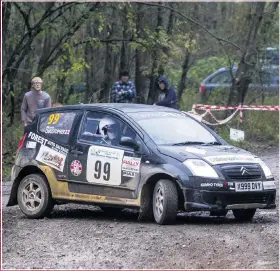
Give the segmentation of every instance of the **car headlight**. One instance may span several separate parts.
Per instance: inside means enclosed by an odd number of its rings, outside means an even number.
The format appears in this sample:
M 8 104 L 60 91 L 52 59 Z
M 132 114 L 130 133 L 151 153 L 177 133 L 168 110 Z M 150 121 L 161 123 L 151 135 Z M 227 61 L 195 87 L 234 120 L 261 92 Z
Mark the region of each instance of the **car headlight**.
M 272 178 L 273 176 L 270 170 L 266 164 L 259 158 L 255 158 L 257 163 L 259 163 L 262 168 L 262 169 L 264 172 L 266 178 L 269 179 L 267 178 Z
M 197 176 L 206 177 L 217 178 L 219 177 L 215 170 L 207 163 L 202 160 L 196 159 L 188 159 L 183 162 L 185 166 L 187 166 L 193 174 L 193 175 Z

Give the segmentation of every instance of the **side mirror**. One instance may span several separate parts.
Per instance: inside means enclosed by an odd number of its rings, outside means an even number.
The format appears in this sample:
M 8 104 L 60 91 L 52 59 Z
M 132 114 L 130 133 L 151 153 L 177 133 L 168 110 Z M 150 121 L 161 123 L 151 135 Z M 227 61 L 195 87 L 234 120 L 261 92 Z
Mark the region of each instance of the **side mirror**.
M 120 140 L 120 145 L 134 149 L 136 151 L 140 150 L 139 149 L 139 146 L 136 141 L 129 137 L 122 137 Z

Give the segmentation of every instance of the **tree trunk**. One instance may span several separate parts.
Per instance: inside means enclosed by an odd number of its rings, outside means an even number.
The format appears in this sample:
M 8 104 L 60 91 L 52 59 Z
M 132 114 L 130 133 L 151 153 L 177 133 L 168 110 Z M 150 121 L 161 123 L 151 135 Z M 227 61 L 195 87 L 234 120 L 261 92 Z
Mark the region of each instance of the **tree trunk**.
M 149 84 L 149 78 L 143 74 L 144 59 L 145 55 L 141 50 L 142 49 L 136 49 L 135 66 L 135 83 L 137 94 L 137 102 L 140 103 L 146 103 L 147 96 Z M 144 27 L 144 18 L 143 5 L 141 4 L 137 4 L 136 27 L 137 37 L 141 37 L 142 36 L 141 31 Z
M 66 75 L 62 75 L 64 76 L 60 76 L 57 81 L 56 96 L 55 96 L 53 104 L 58 102 L 59 103 L 63 104 L 65 95 L 66 93 L 65 85 L 66 79 Z M 70 68 L 71 67 L 71 63 L 69 58 L 69 54 L 67 54 L 67 58 L 62 65 L 59 65 L 61 70 L 63 70 L 67 75 L 67 72 Z
M 104 75 L 104 76 L 101 87 L 102 89 L 100 93 L 99 102 L 103 103 L 106 102 L 110 102 L 111 100 L 110 96 L 110 92 L 114 79 L 113 72 L 114 74 L 113 67 L 113 61 L 114 53 L 112 48 L 108 42 L 106 45 L 105 54 Z M 107 34 L 108 32 L 107 39 L 111 39 L 115 32 L 116 27 L 116 23 L 114 20 L 111 24 L 107 24 L 107 32 L 106 30 Z M 116 11 L 114 8 L 113 11 L 112 17 L 116 19 Z
M 251 75 L 256 64 L 256 45 L 258 29 L 259 29 L 265 7 L 266 2 L 258 2 L 253 4 L 257 5 L 256 6 L 255 11 L 251 24 L 244 48 L 245 50 L 243 54 L 239 63 L 235 78 L 234 78 L 229 97 L 228 101 L 228 105 L 238 105 L 239 103 L 243 103 L 247 93 L 248 87 L 251 81 Z
M 147 104 L 152 104 L 156 101 L 158 94 L 158 89 L 156 86 L 156 77 L 157 79 L 159 75 L 158 72 L 159 64 L 160 60 L 159 60 L 161 53 L 159 46 L 155 46 L 154 50 L 152 52 L 153 59 L 150 80 L 150 84 Z M 157 39 L 160 34 L 160 27 L 161 29 L 163 25 L 162 10 L 160 6 L 158 7 L 157 18 L 156 35 Z
M 129 68 L 128 61 L 128 47 L 126 42 L 122 42 L 120 58 L 120 70 L 126 70 Z M 124 40 L 128 40 L 127 39 L 129 36 L 128 29 L 127 16 L 125 16 L 123 22 L 122 21 L 123 28 L 122 35 Z M 124 13 L 127 14 L 128 10 L 126 6 L 124 9 Z
M 100 84 L 101 84 L 98 74 L 100 67 L 99 61 L 100 57 L 100 49 L 96 48 L 88 42 L 85 47 L 85 59 L 86 63 L 90 66 L 89 68 L 85 68 L 86 82 L 86 87 L 84 99 L 84 103 L 97 103 L 100 95 L 100 92 L 98 92 L 100 88 Z M 98 38 L 100 35 L 98 31 L 99 21 L 95 20 L 97 21 L 92 22 L 94 23 L 88 22 L 86 29 L 86 34 L 90 37 Z
M 178 90 L 178 99 L 179 103 L 180 103 L 184 90 L 186 87 L 187 74 L 189 69 L 190 58 L 191 54 L 189 50 L 187 49 L 186 48 L 184 61 L 182 67 L 182 73 L 180 82 Z

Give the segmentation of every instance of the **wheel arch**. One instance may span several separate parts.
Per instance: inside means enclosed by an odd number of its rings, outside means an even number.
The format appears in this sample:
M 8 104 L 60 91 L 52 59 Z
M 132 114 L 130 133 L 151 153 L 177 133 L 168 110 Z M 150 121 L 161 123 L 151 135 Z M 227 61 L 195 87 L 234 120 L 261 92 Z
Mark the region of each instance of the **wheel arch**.
M 141 188 L 140 193 L 140 208 L 143 213 L 148 212 L 148 209 L 150 209 L 152 205 L 152 203 L 153 191 L 156 184 L 159 180 L 166 179 L 171 180 L 176 186 L 176 187 L 178 194 L 178 209 L 184 208 L 184 201 L 185 201 L 183 192 L 180 184 L 176 177 L 170 175 L 166 173 L 156 173 L 151 176 L 150 175 Z
M 22 179 L 28 175 L 33 174 L 38 174 L 43 175 L 46 179 L 47 181 L 47 178 L 43 171 L 38 167 L 33 165 L 28 165 L 21 170 L 18 175 L 13 182 L 13 183 L 9 199 L 7 206 L 13 206 L 18 204 L 17 199 L 17 191 L 20 183 Z

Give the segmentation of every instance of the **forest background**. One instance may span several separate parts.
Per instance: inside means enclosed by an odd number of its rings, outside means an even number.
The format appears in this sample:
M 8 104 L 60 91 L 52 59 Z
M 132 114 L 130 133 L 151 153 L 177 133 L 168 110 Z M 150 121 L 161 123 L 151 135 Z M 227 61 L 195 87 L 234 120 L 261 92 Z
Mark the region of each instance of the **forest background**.
M 263 64 L 262 53 L 267 47 L 279 47 L 279 2 L 161 2 L 123 2 L 119 3 L 107 2 L 2 2 L 2 145 L 3 177 L 8 176 L 13 164 L 18 142 L 23 132 L 23 125 L 20 119 L 20 108 L 24 93 L 28 91 L 29 80 L 34 76 L 41 76 L 44 81 L 43 89 L 51 95 L 53 103 L 71 104 L 108 102 L 110 88 L 118 78 L 118 74 L 121 69 L 128 69 L 135 84 L 137 92 L 137 103 L 151 104 L 157 99 L 158 91 L 155 83 L 158 75 L 165 74 L 177 91 L 182 111 L 190 111 L 193 104 L 202 103 L 218 105 L 237 105 L 241 103 L 251 105 L 279 105 L 279 94 L 272 95 L 263 91 L 259 92 L 248 92 L 248 86 L 252 80 L 259 77 Z M 225 125 L 213 127 L 224 139 L 229 140 L 229 128 L 237 128 L 245 131 L 245 142 L 233 143 L 248 149 L 257 144 L 274 147 L 279 141 L 279 112 L 270 112 L 252 111 L 245 114 L 243 124 L 236 118 Z M 233 79 L 233 84 L 229 91 L 218 90 L 205 101 L 201 101 L 199 86 L 203 79 L 220 68 L 237 65 L 238 69 Z

